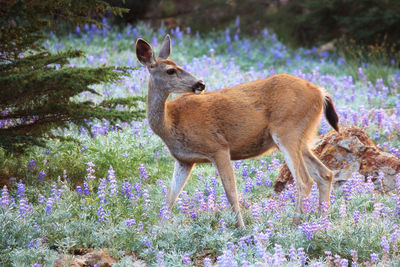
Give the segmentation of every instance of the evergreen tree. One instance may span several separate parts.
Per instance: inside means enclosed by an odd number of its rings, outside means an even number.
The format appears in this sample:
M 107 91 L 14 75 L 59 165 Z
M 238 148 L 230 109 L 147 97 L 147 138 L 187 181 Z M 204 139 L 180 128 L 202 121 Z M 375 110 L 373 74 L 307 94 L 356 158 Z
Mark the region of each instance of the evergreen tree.
M 105 100 L 100 103 L 96 103 L 92 101 L 79 101 L 76 96 L 84 92 L 99 94 L 90 86 L 105 82 L 115 82 L 128 73 L 130 69 L 125 67 L 104 66 L 95 68 L 84 68 L 69 66 L 69 59 L 84 56 L 82 51 L 74 50 L 65 51 L 53 54 L 46 50 L 41 44 L 48 30 L 56 30 L 59 23 L 72 26 L 86 24 L 94 24 L 100 27 L 104 26 L 96 19 L 110 12 L 115 15 L 120 15 L 127 10 L 110 6 L 107 2 L 99 0 L 0 0 L 0 147 L 9 152 L 22 152 L 31 145 L 44 145 L 46 140 L 50 138 L 64 138 L 56 133 L 55 129 L 62 129 L 70 127 L 71 123 L 77 126 L 83 126 L 90 132 L 92 121 L 96 119 L 107 119 L 112 126 L 121 121 L 126 122 L 142 118 L 144 113 L 140 103 L 144 100 L 140 97 L 131 97 Z

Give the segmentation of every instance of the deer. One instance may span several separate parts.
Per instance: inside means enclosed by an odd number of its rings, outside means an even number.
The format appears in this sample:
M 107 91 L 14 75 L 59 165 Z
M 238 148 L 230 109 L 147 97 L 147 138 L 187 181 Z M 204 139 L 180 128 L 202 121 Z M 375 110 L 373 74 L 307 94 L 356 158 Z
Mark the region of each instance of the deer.
M 168 148 L 175 161 L 172 179 L 166 198 L 166 206 L 171 209 L 190 176 L 194 166 L 199 163 L 212 163 L 218 171 L 227 198 L 236 217 L 238 227 L 245 227 L 241 213 L 235 177 L 231 161 L 252 158 L 265 154 L 275 148 L 279 149 L 295 180 L 298 193 L 295 205 L 295 212 L 300 215 L 303 211 L 303 199 L 310 194 L 314 179 L 318 187 L 320 208 L 323 203 L 329 207 L 329 203 L 333 174 L 310 150 L 310 143 L 315 136 L 323 111 L 328 122 L 339 133 L 338 118 L 332 99 L 326 90 L 307 81 L 287 74 L 279 74 L 266 78 L 211 92 L 205 92 L 205 83 L 179 66 L 169 58 L 172 49 L 170 36 L 166 34 L 156 59 L 152 46 L 142 38 L 136 40 L 136 55 L 139 62 L 146 67 L 150 74 L 148 83 L 147 114 L 148 123 L 153 132 L 160 137 Z M 177 97 L 168 101 L 170 94 L 181 94 Z

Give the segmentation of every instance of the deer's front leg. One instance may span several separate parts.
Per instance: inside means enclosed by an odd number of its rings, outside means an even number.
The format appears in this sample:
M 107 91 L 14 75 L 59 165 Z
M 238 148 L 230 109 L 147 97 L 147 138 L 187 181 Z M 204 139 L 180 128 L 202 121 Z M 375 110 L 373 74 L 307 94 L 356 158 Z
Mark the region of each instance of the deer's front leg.
M 167 201 L 166 203 L 168 208 L 171 209 L 177 198 L 181 192 L 192 171 L 194 164 L 185 163 L 180 161 L 176 160 L 174 167 L 174 171 L 172 180 L 168 193 L 167 197 Z
M 237 227 L 244 227 L 244 223 L 240 212 L 240 208 L 239 204 L 237 187 L 233 169 L 231 164 L 229 152 L 225 151 L 223 152 L 219 152 L 215 157 L 213 161 L 221 177 L 222 183 L 228 200 L 233 208 L 233 210 L 237 215 Z

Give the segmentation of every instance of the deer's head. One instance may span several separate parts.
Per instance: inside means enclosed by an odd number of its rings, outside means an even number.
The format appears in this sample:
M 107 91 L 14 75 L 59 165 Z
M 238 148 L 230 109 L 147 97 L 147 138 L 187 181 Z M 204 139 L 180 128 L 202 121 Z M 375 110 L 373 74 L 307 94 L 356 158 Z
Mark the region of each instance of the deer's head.
M 193 92 L 197 94 L 201 93 L 205 88 L 204 81 L 200 80 L 179 66 L 173 61 L 168 58 L 171 51 L 171 41 L 169 35 L 167 35 L 164 40 L 157 58 L 154 57 L 154 52 L 150 44 L 143 39 L 139 38 L 136 43 L 136 54 L 140 63 L 147 67 L 151 76 L 151 80 L 158 89 L 167 91 L 169 93 L 178 93 Z

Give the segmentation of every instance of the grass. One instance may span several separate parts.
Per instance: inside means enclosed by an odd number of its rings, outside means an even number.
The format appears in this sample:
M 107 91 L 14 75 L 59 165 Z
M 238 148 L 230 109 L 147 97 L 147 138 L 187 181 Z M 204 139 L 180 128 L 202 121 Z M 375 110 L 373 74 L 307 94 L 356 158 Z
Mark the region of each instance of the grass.
M 279 195 L 273 192 L 272 186 L 283 160 L 278 152 L 256 159 L 233 162 L 246 229 L 234 228 L 235 217 L 231 212 L 215 169 L 206 164 L 196 166 L 191 178 L 171 212 L 165 210 L 165 196 L 173 170 L 173 159 L 160 139 L 151 132 L 146 121 L 120 125 L 117 129 L 110 128 L 106 121 L 98 121 L 94 131 L 95 139 L 73 126 L 63 134 L 79 139 L 80 143 L 49 141 L 47 149 L 34 148 L 22 157 L 8 156 L 0 152 L 1 178 L 11 181 L 2 190 L 0 206 L 0 265 L 9 266 L 52 266 L 56 260 L 64 255 L 91 248 L 104 250 L 119 262 L 116 266 L 131 266 L 135 256 L 151 266 L 213 265 L 224 266 L 268 264 L 277 266 L 322 265 L 344 266 L 354 261 L 366 266 L 375 265 L 383 266 L 399 264 L 399 194 L 383 195 L 353 186 L 351 198 L 345 197 L 342 189 L 335 189 L 327 218 L 320 218 L 315 211 L 318 194 L 315 187 L 310 197 L 310 210 L 301 216 L 300 226 L 293 223 L 295 189 L 291 186 Z M 282 72 L 293 74 L 325 87 L 330 91 L 336 104 L 342 125 L 359 125 L 386 151 L 400 155 L 400 99 L 396 92 L 400 78 L 400 71 L 393 66 L 388 73 L 383 66 L 373 66 L 367 62 L 356 67 L 334 55 L 319 54 L 313 50 L 291 50 L 280 43 L 272 33 L 265 31 L 252 38 L 241 38 L 233 28 L 223 32 L 213 32 L 203 37 L 177 30 L 172 31 L 173 47 L 172 58 L 190 72 L 206 81 L 207 90 L 215 90 Z M 85 30 L 65 36 L 50 36 L 46 44 L 52 50 L 74 48 L 84 49 L 88 58 L 75 60 L 72 64 L 83 66 L 106 64 L 139 67 L 135 58 L 134 41 L 140 36 L 155 44 L 165 35 L 166 29 L 153 30 L 139 23 L 135 28 L 101 30 L 89 27 Z M 148 74 L 144 68 L 140 68 L 117 84 L 98 86 L 104 97 L 115 96 L 146 95 Z M 376 67 L 375 76 L 367 75 L 362 79 L 355 79 L 354 69 L 363 73 Z M 330 130 L 325 121 L 321 121 L 320 134 Z M 378 261 L 371 262 L 371 253 L 377 253 Z M 376 80 L 381 78 L 386 89 Z M 83 99 L 98 96 L 82 95 Z

